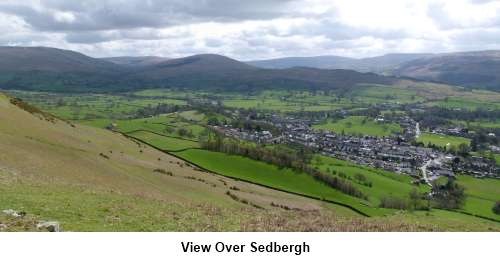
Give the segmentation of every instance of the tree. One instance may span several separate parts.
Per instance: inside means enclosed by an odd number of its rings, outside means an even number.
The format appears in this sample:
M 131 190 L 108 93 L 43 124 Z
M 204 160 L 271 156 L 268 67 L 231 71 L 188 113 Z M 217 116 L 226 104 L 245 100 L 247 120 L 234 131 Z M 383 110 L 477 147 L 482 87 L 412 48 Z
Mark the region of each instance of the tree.
M 410 207 L 414 210 L 418 209 L 420 201 L 422 198 L 421 194 L 418 191 L 415 187 L 413 187 L 409 194 L 410 203 Z
M 219 126 L 220 124 L 219 120 L 215 117 L 211 117 L 207 120 L 207 124 L 211 126 Z
M 431 193 L 433 201 L 434 201 L 437 207 L 447 209 L 458 209 L 462 207 L 465 202 L 466 197 L 465 192 L 465 188 L 462 186 L 456 183 L 454 178 L 448 178 L 447 183 L 443 185 L 438 184 L 437 182 L 433 182 L 433 185 Z
M 492 210 L 494 213 L 500 215 L 500 200 L 496 202 L 493 207 Z
M 461 143 L 460 145 L 459 143 L 458 150 L 458 154 L 464 157 L 465 157 L 469 154 L 471 149 L 470 149 L 469 145 L 468 145 L 465 143 Z

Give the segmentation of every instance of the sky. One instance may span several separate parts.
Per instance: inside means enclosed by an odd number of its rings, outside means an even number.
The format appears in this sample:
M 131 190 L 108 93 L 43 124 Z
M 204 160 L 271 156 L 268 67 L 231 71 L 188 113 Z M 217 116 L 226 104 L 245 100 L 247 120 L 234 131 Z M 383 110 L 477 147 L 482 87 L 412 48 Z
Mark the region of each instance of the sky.
M 360 58 L 381 55 L 388 53 L 430 53 L 500 49 L 500 0 L 350 0 L 85 0 L 75 1 L 53 0 L 0 0 L 0 45 L 19 46 L 45 46 L 75 50 L 94 57 L 155 55 L 174 58 L 203 53 L 214 53 L 228 56 L 241 60 L 251 60 L 293 56 L 337 55 Z

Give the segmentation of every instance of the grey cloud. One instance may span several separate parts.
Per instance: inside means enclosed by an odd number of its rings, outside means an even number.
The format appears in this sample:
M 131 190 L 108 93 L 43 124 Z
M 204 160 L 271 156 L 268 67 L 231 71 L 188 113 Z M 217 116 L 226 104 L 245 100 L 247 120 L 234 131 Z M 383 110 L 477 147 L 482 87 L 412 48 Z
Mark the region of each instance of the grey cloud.
M 103 30 L 142 28 L 156 28 L 174 25 L 208 21 L 236 21 L 254 19 L 254 20 L 269 19 L 288 15 L 285 11 L 295 0 L 257 0 L 249 1 L 227 0 L 205 0 L 201 1 L 191 0 L 171 0 L 167 1 L 157 0 L 132 0 L 128 1 L 118 0 L 97 1 L 93 0 L 74 1 L 42 0 L 43 9 L 38 9 L 26 4 L 0 3 L 0 12 L 16 15 L 22 18 L 34 28 L 47 31 L 68 31 Z M 59 21 L 56 16 L 56 12 L 65 12 L 74 16 L 74 21 Z
M 416 51 L 427 52 L 466 49 L 500 48 L 497 43 L 500 38 L 500 16 L 495 20 L 480 20 L 481 24 L 472 26 L 461 24 L 437 1 L 427 6 L 427 12 L 423 14 L 425 20 L 431 18 L 437 26 L 422 25 L 432 33 L 427 35 L 402 26 L 367 26 L 365 22 L 353 23 L 342 16 L 342 5 L 330 5 L 330 0 L 325 0 L 314 8 L 308 9 L 312 4 L 306 0 L 91 0 L 72 1 L 52 0 L 28 0 L 24 1 L 0 0 L 0 17 L 11 17 L 12 22 L 4 22 L 0 28 L 6 33 L 0 36 L 0 45 L 45 45 L 76 50 L 93 55 L 159 55 L 175 57 L 208 52 L 225 54 L 240 59 L 249 59 L 285 56 L 334 54 L 360 56 L 381 54 L 380 52 Z M 474 4 L 481 5 L 493 2 L 488 0 L 468 0 Z M 210 37 L 205 28 L 220 30 Z M 241 23 L 250 20 L 259 22 Z M 199 25 L 193 24 L 213 22 Z

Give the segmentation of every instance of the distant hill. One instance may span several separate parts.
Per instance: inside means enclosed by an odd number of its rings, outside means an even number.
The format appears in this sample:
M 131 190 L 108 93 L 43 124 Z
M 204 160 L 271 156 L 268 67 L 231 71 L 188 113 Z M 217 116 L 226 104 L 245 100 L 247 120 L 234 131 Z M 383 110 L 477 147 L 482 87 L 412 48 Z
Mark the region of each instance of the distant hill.
M 189 88 L 216 88 L 226 90 L 240 90 L 244 91 L 259 90 L 271 88 L 296 89 L 343 89 L 352 87 L 359 83 L 390 84 L 395 80 L 389 78 L 369 73 L 361 73 L 350 70 L 329 70 L 301 67 L 286 69 L 263 69 L 251 66 L 242 62 L 219 55 L 207 54 L 203 55 L 197 55 L 179 59 L 174 59 L 144 68 L 132 75 L 132 79 L 143 79 L 159 85 L 166 85 Z
M 393 54 L 388 54 L 380 56 L 359 59 L 353 68 L 350 68 L 358 71 L 369 72 L 373 72 L 387 74 L 391 74 L 392 71 L 400 66 L 405 63 L 418 59 L 432 57 L 435 55 L 431 54 L 424 53 L 420 54 L 412 54 L 410 53 L 406 54 L 398 53 Z
M 347 70 L 328 70 L 300 67 L 288 69 L 261 69 L 224 56 L 212 54 L 203 54 L 170 60 L 157 57 L 124 57 L 100 59 L 93 58 L 76 52 L 52 48 L 36 47 L 2 47 L 0 51 L 0 88 L 7 89 L 68 92 L 104 92 L 125 91 L 156 87 L 175 87 L 197 89 L 214 89 L 226 91 L 252 91 L 276 88 L 285 89 L 342 89 L 351 88 L 359 83 L 386 84 L 392 83 L 394 79 L 371 74 L 365 74 Z
M 467 52 L 444 54 L 436 56 L 414 60 L 403 64 L 393 71 L 393 75 L 404 76 L 429 81 L 436 81 L 456 85 L 474 88 L 483 88 L 500 91 L 500 51 L 481 51 L 479 52 Z
M 137 57 L 129 56 L 123 56 L 121 57 L 111 57 L 101 58 L 102 60 L 114 63 L 120 65 L 124 66 L 137 67 L 142 67 L 157 64 L 165 61 L 170 60 L 170 58 L 154 56 L 141 56 Z
M 342 90 L 352 88 L 359 84 L 391 84 L 398 80 L 389 76 L 406 77 L 428 81 L 434 81 L 469 87 L 500 90 L 500 56 L 498 51 L 439 54 L 390 54 L 377 57 L 358 59 L 330 56 L 303 58 L 298 57 L 245 63 L 224 56 L 212 54 L 203 54 L 175 59 L 156 57 L 121 57 L 97 59 L 72 51 L 41 47 L 0 47 L 0 88 L 9 89 L 73 92 L 86 92 L 91 91 L 102 92 L 125 91 L 154 87 L 175 87 L 199 89 L 214 89 L 228 91 L 252 91 L 275 88 L 282 89 L 300 89 L 315 90 L 319 89 Z
M 348 69 L 363 72 L 372 72 L 385 75 L 393 75 L 399 77 L 408 77 L 420 80 L 441 82 L 447 84 L 456 85 L 474 88 L 480 88 L 500 91 L 500 51 L 475 51 L 473 52 L 443 53 L 437 54 L 389 54 L 375 57 L 358 59 L 334 56 L 304 57 L 299 58 L 293 57 L 265 60 L 247 62 L 248 64 L 262 68 L 292 68 L 298 66 L 303 66 L 324 69 Z
M 77 52 L 53 48 L 39 47 L 0 47 L 0 88 L 5 88 L 31 90 L 64 91 L 86 91 L 104 88 L 112 90 L 116 87 L 115 78 L 127 72 L 126 68 L 110 62 L 90 57 Z
M 363 72 L 368 72 L 383 73 L 389 71 L 406 62 L 421 58 L 432 56 L 431 54 L 388 54 L 381 56 L 358 59 L 339 56 L 327 56 L 305 57 L 288 57 L 268 60 L 248 61 L 247 63 L 254 66 L 262 68 L 279 68 L 283 69 L 297 67 L 310 67 L 322 69 L 348 69 Z
M 3 72 L 17 72 L 21 71 L 26 72 L 33 71 L 58 72 L 89 72 L 93 73 L 102 72 L 115 72 L 119 69 L 113 63 L 90 57 L 77 52 L 53 48 L 41 47 L 0 47 L 0 70 Z
M 323 69 L 346 69 L 350 68 L 352 64 L 356 63 L 356 59 L 352 58 L 337 56 L 317 56 L 313 57 L 289 57 L 266 60 L 249 61 L 245 63 L 257 67 L 271 69 L 284 69 L 296 67 L 309 67 Z

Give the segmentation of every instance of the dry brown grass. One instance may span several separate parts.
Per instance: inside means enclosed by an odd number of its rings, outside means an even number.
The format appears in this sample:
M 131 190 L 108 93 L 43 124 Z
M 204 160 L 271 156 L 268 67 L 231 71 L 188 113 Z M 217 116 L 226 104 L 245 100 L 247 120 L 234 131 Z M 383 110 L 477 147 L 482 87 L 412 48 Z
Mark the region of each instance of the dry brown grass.
M 402 222 L 389 221 L 384 219 L 364 218 L 347 218 L 333 214 L 330 214 L 316 210 L 311 211 L 291 211 L 287 213 L 282 212 L 274 215 L 258 215 L 248 221 L 242 222 L 242 231 L 299 232 L 404 232 L 427 231 L 436 231 L 438 228 L 428 225 L 410 224 Z

